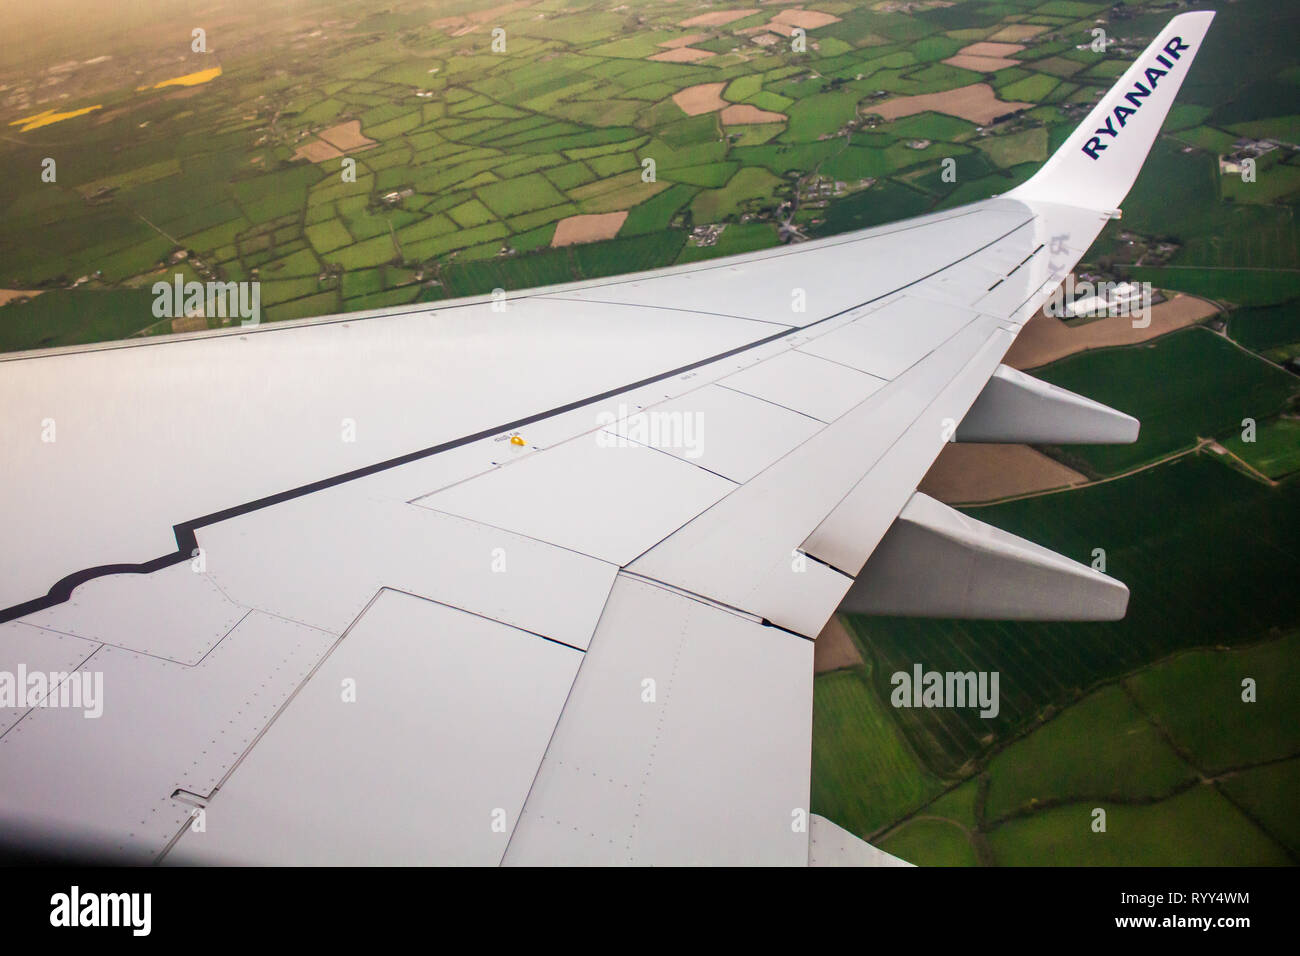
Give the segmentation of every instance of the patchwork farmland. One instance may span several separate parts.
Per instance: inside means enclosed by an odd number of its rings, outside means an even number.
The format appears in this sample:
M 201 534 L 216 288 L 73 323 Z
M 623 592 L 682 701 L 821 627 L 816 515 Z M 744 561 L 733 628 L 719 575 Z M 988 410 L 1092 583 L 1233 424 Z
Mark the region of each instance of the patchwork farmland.
M 0 170 L 9 184 L 0 225 L 0 284 L 12 304 L 0 308 L 0 348 L 19 349 L 221 326 L 238 318 L 200 315 L 163 319 L 104 300 L 113 319 L 88 322 L 82 314 L 92 292 L 148 288 L 161 277 L 260 282 L 264 322 L 387 307 L 693 261 L 856 228 L 1002 192 L 1027 175 L 1132 54 L 1131 44 L 1096 51 L 1083 42 L 1102 3 L 1046 2 L 931 4 L 821 2 L 749 6 L 532 2 L 285 2 L 228 4 L 206 29 L 206 53 L 193 50 L 191 24 L 165 16 L 98 31 L 103 49 L 62 48 L 48 36 L 0 65 L 6 135 L 0 142 Z M 45 158 L 57 164 L 53 182 L 41 179 Z M 50 297 L 40 314 L 30 306 L 36 291 Z

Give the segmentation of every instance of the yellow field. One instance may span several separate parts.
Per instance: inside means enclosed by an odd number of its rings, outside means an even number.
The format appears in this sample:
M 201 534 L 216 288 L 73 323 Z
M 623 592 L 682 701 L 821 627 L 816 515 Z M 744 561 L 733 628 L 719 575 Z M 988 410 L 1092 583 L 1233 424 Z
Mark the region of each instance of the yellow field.
M 209 82 L 222 74 L 222 68 L 219 66 L 166 80 L 155 84 L 138 87 L 137 91 L 152 89 L 159 89 L 171 86 L 196 86 Z
M 20 132 L 25 132 L 88 113 L 102 108 L 102 104 L 71 111 L 59 112 L 52 110 L 46 110 L 37 114 L 16 120 L 10 121 L 9 126 L 21 126 Z

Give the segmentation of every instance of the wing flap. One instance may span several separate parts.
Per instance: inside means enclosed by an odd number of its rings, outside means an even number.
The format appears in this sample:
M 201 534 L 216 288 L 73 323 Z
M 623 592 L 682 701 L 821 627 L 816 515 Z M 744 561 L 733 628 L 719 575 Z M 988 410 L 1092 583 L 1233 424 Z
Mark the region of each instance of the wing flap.
M 91 687 L 98 691 L 99 716 L 88 718 L 85 706 L 43 706 L 30 710 L 0 738 L 0 778 L 5 781 L 0 815 L 6 824 L 19 823 L 31 834 L 75 833 L 92 842 L 111 862 L 140 864 L 154 862 L 192 818 L 194 803 L 174 798 L 178 790 L 206 796 L 218 785 L 336 639 L 334 635 L 253 610 L 198 664 L 190 666 L 103 645 L 60 683 L 61 688 Z
M 384 589 L 331 651 L 212 798 L 201 801 L 205 814 L 203 831 L 187 828 L 165 858 L 166 863 L 286 865 L 496 865 L 501 859 L 540 760 L 582 660 L 582 653 L 495 621 L 406 594 Z
M 650 865 L 731 864 L 803 865 L 806 861 L 812 707 L 812 642 L 622 573 L 617 581 L 507 849 L 504 864 Z

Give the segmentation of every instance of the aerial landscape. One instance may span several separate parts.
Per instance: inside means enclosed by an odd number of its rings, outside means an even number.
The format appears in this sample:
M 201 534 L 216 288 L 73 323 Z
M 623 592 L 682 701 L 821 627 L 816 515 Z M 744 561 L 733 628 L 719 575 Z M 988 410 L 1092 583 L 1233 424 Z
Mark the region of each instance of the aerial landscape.
M 56 348 L 384 310 L 651 270 L 836 235 L 1005 194 L 1037 170 L 1173 14 L 1211 8 L 1220 14 L 1132 192 L 1075 271 L 1081 282 L 1151 284 L 1155 303 L 1145 326 L 1124 315 L 1034 316 L 1004 362 L 1140 419 L 1135 444 L 1068 446 L 950 444 L 919 489 L 967 514 L 1117 577 L 1133 594 L 1124 620 L 1101 623 L 935 620 L 836 614 L 816 643 L 811 810 L 889 853 L 919 865 L 1294 865 L 1300 861 L 1300 604 L 1300 158 L 1300 10 L 1286 0 L 1092 2 L 1088 0 L 756 0 L 748 6 L 693 0 L 428 0 L 221 0 L 96 7 L 72 0 L 0 12 L 10 36 L 0 60 L 0 352 Z M 925 667 L 1001 674 L 1001 709 L 990 718 L 968 709 L 891 707 L 891 673 Z M 160 311 L 157 283 L 253 286 L 256 299 L 176 296 Z M 1105 835 L 1087 826 L 1095 807 L 1110 815 Z

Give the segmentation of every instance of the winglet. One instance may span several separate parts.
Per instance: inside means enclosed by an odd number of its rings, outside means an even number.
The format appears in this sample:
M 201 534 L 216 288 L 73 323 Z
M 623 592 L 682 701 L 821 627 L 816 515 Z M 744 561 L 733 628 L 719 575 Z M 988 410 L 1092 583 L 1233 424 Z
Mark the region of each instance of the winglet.
M 1213 11 L 1187 13 L 1174 17 L 1046 163 L 1033 177 L 1005 195 L 1016 199 L 1054 202 L 1103 211 L 1117 209 L 1136 179 L 1213 20 Z

